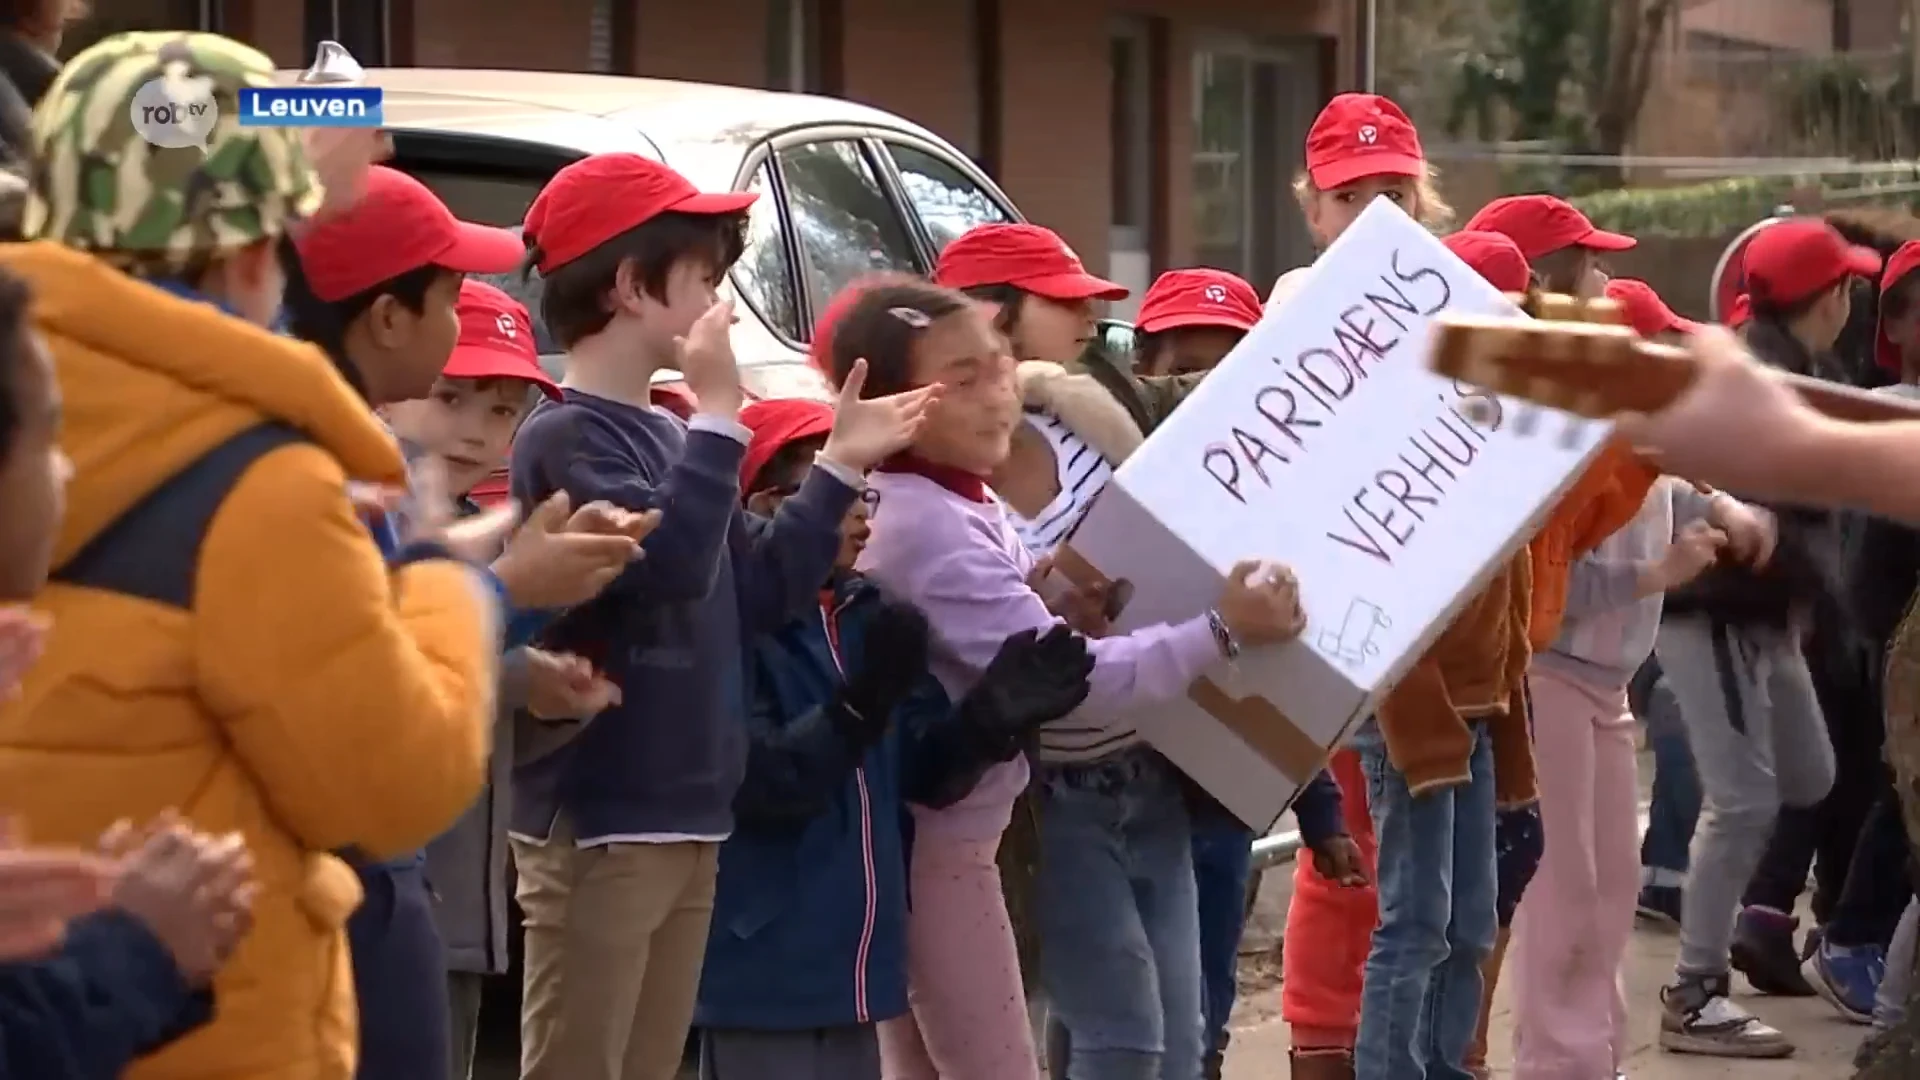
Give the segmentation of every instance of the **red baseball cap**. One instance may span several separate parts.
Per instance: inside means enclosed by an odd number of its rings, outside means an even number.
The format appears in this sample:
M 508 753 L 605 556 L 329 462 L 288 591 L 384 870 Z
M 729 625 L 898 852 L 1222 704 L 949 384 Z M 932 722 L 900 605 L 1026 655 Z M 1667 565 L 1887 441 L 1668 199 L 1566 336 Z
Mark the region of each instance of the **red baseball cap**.
M 1751 320 L 1751 298 L 1743 292 L 1738 294 L 1730 305 L 1726 314 L 1725 325 L 1730 329 L 1737 330 L 1743 326 Z
M 740 485 L 743 493 L 751 493 L 753 481 L 780 450 L 794 441 L 828 434 L 833 428 L 834 410 L 825 403 L 808 399 L 791 398 L 756 401 L 740 411 L 739 420 L 752 434 L 740 467 Z
M 578 160 L 559 170 L 537 194 L 524 219 L 523 232 L 538 249 L 537 269 L 544 274 L 576 259 L 609 240 L 669 211 L 692 215 L 721 215 L 741 212 L 759 198 L 755 192 L 701 192 L 681 174 L 662 163 L 636 153 L 600 153 Z
M 1887 260 L 1880 279 L 1879 293 L 1883 301 L 1888 292 L 1902 279 L 1920 267 L 1920 241 L 1906 241 Z M 1886 335 L 1884 329 L 1884 306 L 1877 317 L 1875 358 L 1878 365 L 1887 371 L 1897 373 L 1902 369 L 1902 359 L 1900 350 Z
M 1632 329 L 1643 338 L 1652 338 L 1659 334 L 1673 332 L 1688 334 L 1696 332 L 1700 324 L 1682 317 L 1672 310 L 1651 286 L 1640 280 L 1628 278 L 1611 278 L 1605 286 L 1605 295 L 1620 304 Z
M 511 378 L 535 384 L 548 398 L 557 399 L 561 396 L 558 386 L 540 365 L 528 309 L 501 289 L 470 278 L 462 283 L 456 307 L 460 324 L 459 338 L 442 374 L 446 378 L 473 379 Z
M 938 285 L 959 290 L 1004 284 L 1054 301 L 1119 300 L 1129 296 L 1129 288 L 1088 273 L 1079 257 L 1056 232 L 1039 226 L 1023 223 L 977 225 L 948 244 L 938 258 L 933 277 Z
M 1497 232 L 1468 230 L 1453 233 L 1443 238 L 1442 243 L 1472 269 L 1503 293 L 1525 293 L 1531 283 L 1532 275 L 1530 265 L 1517 244 L 1506 235 Z
M 388 166 L 371 167 L 363 196 L 343 213 L 320 219 L 297 237 L 296 244 L 309 288 L 319 300 L 331 303 L 354 296 L 404 273 L 431 265 L 462 273 L 499 274 L 516 269 L 526 252 L 522 240 L 509 230 L 460 221 L 437 195 L 416 179 Z
M 1310 181 L 1320 190 L 1330 190 L 1366 177 L 1383 175 L 1417 177 L 1424 175 L 1424 156 L 1415 127 L 1404 111 L 1387 97 L 1363 93 L 1341 93 L 1329 101 L 1315 119 L 1306 139 L 1305 158 Z
M 1148 334 L 1183 327 L 1211 326 L 1249 332 L 1263 315 L 1263 306 L 1257 293 L 1247 281 L 1229 272 L 1208 268 L 1191 268 L 1167 271 L 1159 276 L 1143 296 L 1135 324 L 1138 331 Z
M 1748 294 L 1759 302 L 1775 305 L 1790 305 L 1810 297 L 1848 277 L 1879 274 L 1883 258 L 1873 249 L 1850 244 L 1831 225 L 1819 218 L 1803 217 L 1784 220 L 1759 232 L 1748 245 L 1743 259 Z
M 1531 260 L 1564 248 L 1577 246 L 1600 251 L 1621 251 L 1634 248 L 1637 242 L 1634 238 L 1596 228 L 1584 214 L 1563 199 L 1545 193 L 1502 197 L 1489 202 L 1466 223 L 1465 230 L 1497 232 L 1506 235 L 1516 243 L 1525 257 Z

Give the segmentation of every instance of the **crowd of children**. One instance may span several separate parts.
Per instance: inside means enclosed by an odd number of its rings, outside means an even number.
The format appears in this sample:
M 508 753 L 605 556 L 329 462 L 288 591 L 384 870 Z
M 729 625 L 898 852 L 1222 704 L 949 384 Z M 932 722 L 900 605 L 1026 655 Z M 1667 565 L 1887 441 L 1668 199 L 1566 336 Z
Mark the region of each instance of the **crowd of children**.
M 884 275 L 849 286 L 813 328 L 811 355 L 834 400 L 746 400 L 720 287 L 742 252 L 751 193 L 706 193 L 652 158 L 598 153 L 559 170 L 530 205 L 521 235 L 470 224 L 367 147 L 221 121 L 192 164 L 133 138 L 124 99 L 152 69 L 204 80 L 223 104 L 272 78 L 265 56 L 212 34 L 109 37 L 55 77 L 32 124 L 20 235 L 0 248 L 0 603 L 0 788 L 41 849 L 0 828 L 0 1072 L 21 1076 L 468 1077 L 484 979 L 508 970 L 509 887 L 526 924 L 521 1076 L 531 1080 L 672 1080 L 695 1028 L 703 1080 L 1024 1080 L 1047 1066 L 1066 1080 L 1200 1080 L 1221 1075 L 1254 833 L 1151 748 L 1130 718 L 1180 696 L 1210 666 L 1299 636 L 1305 621 L 1288 567 L 1242 562 L 1203 615 L 1117 633 L 1125 587 L 1079 580 L 1055 558 L 1113 472 L 1312 268 L 1258 291 L 1220 269 L 1169 270 L 1145 294 L 1124 356 L 1100 330 L 1095 303 L 1126 296 L 1037 224 L 981 225 L 947 245 L 928 279 Z M 1898 453 L 1820 426 L 1719 336 L 1678 317 L 1644 282 L 1607 278 L 1605 256 L 1635 246 L 1552 195 L 1496 199 L 1443 243 L 1501 291 L 1612 297 L 1644 338 L 1697 338 L 1705 371 L 1691 399 L 1611 440 L 1292 806 L 1305 844 L 1285 933 L 1282 1005 L 1299 1079 L 1485 1076 L 1492 995 L 1512 946 L 1515 1074 L 1525 1080 L 1602 1080 L 1622 1074 L 1627 1006 L 1618 977 L 1637 911 L 1679 924 L 1678 964 L 1662 996 L 1661 1045 L 1723 1057 L 1790 1054 L 1792 1042 L 1731 1002 L 1732 969 L 1786 993 L 1747 927 L 1793 906 L 1753 899 L 1763 869 L 1836 785 L 1836 665 L 1813 649 L 1858 625 L 1868 654 L 1898 638 L 1919 551 L 1906 527 L 1784 507 L 1834 501 L 1913 521 L 1912 498 L 1871 485 Z M 1883 254 L 1812 218 L 1763 231 L 1746 252 L 1746 350 L 1792 371 L 1829 371 L 1852 339 L 1903 380 L 1920 367 L 1919 240 Z M 1411 120 L 1384 97 L 1340 94 L 1311 127 L 1294 193 L 1315 241 L 1329 245 L 1378 197 L 1438 231 L 1451 219 Z M 1852 1020 L 1895 1022 L 1920 913 L 1905 873 L 1825 847 L 1847 866 L 1822 933 L 1790 967 Z M 1726 455 L 1729 401 L 1774 419 L 1805 454 Z M 1638 820 L 1637 712 L 1654 728 L 1656 807 L 1643 843 Z M 1854 613 L 1844 574 L 1863 560 L 1903 581 Z M 476 277 L 521 269 L 542 279 L 538 313 Z M 654 404 L 660 371 L 684 380 L 690 420 Z M 522 515 L 473 496 L 503 464 Z M 558 383 L 539 365 L 535 319 L 567 355 Z M 1878 281 L 1870 334 L 1849 336 L 1861 282 Z M 1900 837 L 1899 805 L 1883 782 L 1873 827 Z M 1868 474 L 1815 493 L 1837 460 Z

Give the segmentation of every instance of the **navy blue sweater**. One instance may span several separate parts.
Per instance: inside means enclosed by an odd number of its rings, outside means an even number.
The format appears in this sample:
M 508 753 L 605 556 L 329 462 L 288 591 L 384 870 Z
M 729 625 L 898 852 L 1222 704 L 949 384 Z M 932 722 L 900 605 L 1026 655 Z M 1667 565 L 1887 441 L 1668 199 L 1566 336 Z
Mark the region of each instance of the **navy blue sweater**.
M 548 838 L 559 811 L 566 811 L 579 841 L 651 836 L 725 837 L 733 828 L 732 804 L 746 760 L 745 642 L 812 609 L 840 546 L 839 525 L 859 493 L 818 467 L 770 521 L 741 511 L 738 472 L 747 445 L 733 434 L 687 425 L 660 409 L 636 407 L 569 390 L 563 401 L 540 404 L 517 434 L 510 467 L 512 493 L 526 505 L 534 505 L 565 489 L 576 506 L 599 499 L 628 510 L 662 509 L 662 524 L 644 541 L 644 555 L 596 599 L 559 617 L 541 641 L 595 661 L 622 690 L 624 703 L 601 714 L 566 748 L 514 772 L 513 833 L 536 839 Z
M 754 692 L 747 774 L 736 798 L 737 828 L 721 849 L 715 907 L 698 996 L 696 1025 L 728 1029 L 801 1030 L 883 1021 L 906 1013 L 906 801 L 939 808 L 969 794 L 993 760 L 930 674 L 893 716 L 888 734 L 863 753 L 842 734 L 833 716 L 845 665 L 857 665 L 880 593 L 869 583 L 848 578 L 814 611 L 755 641 L 750 668 Z
M 39 962 L 0 965 L 0 1080 L 114 1080 L 133 1062 L 207 1022 L 213 1014 L 212 993 L 188 986 L 165 947 L 142 924 L 123 912 L 109 911 L 73 922 L 61 950 Z

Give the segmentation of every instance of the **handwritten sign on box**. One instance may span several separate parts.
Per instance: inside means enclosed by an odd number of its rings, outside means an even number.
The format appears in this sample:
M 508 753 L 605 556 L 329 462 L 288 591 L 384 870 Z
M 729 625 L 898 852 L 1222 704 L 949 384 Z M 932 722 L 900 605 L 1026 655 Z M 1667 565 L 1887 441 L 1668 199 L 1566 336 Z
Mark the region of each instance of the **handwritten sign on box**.
M 1519 437 L 1510 426 L 1521 405 L 1435 375 L 1425 367 L 1430 322 L 1442 312 L 1519 316 L 1508 300 L 1387 199 L 1377 199 L 1315 264 L 1311 272 L 1121 467 L 1072 537 L 1063 573 L 1132 582 L 1133 596 L 1115 629 L 1188 619 L 1216 603 L 1225 574 L 1241 559 L 1268 559 L 1296 570 L 1309 623 L 1300 642 L 1249 653 L 1196 682 L 1186 701 L 1131 717 L 1151 743 L 1249 825 L 1267 829 L 1347 734 L 1413 665 L 1462 606 L 1521 545 L 1602 444 L 1608 426 L 1548 416 L 1538 437 Z

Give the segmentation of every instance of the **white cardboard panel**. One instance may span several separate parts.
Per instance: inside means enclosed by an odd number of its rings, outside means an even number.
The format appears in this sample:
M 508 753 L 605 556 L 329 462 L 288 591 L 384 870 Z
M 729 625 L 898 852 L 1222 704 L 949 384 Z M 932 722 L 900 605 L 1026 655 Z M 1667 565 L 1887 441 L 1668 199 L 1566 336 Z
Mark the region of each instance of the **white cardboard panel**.
M 1306 278 L 1115 474 L 1070 543 L 1104 577 L 1131 580 L 1135 594 L 1115 630 L 1195 617 L 1216 603 L 1225 573 L 1240 559 L 1266 559 L 1291 566 L 1299 577 L 1309 628 L 1299 642 L 1249 653 L 1209 676 L 1233 700 L 1263 699 L 1290 724 L 1288 761 L 1260 748 L 1192 701 L 1145 709 L 1134 720 L 1157 748 L 1251 826 L 1268 828 L 1311 774 L 1299 735 L 1311 741 L 1316 767 L 1403 675 L 1496 568 L 1515 552 L 1604 441 L 1608 426 L 1550 414 L 1530 437 L 1512 430 L 1521 402 L 1495 398 L 1435 375 L 1426 366 L 1431 321 L 1442 312 L 1519 315 L 1512 304 L 1389 200 L 1377 199 L 1323 256 Z M 1484 424 L 1468 419 L 1464 404 L 1475 396 L 1499 403 L 1496 417 Z

